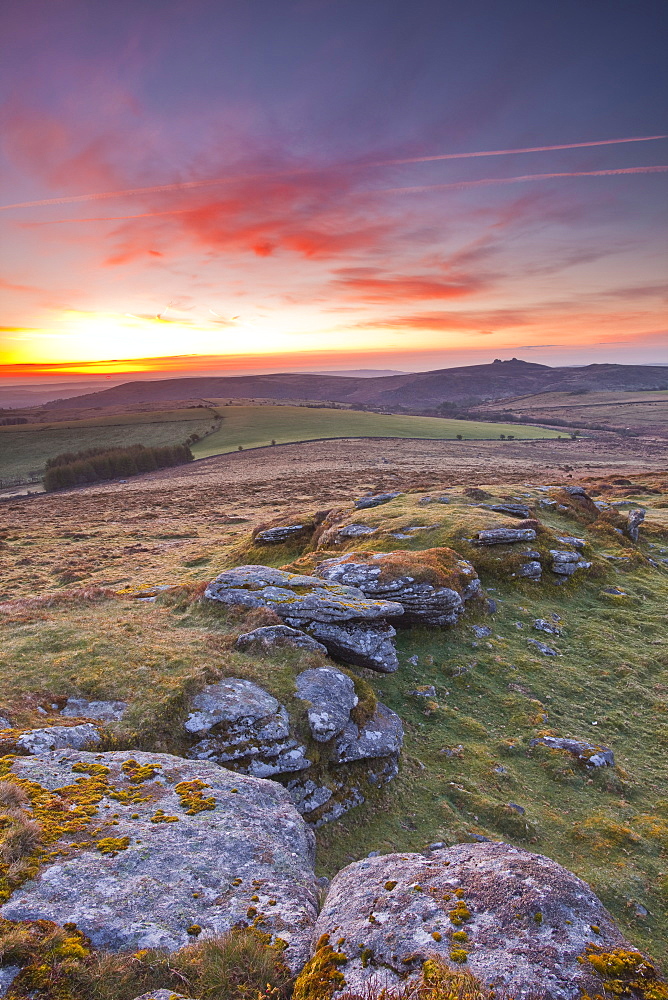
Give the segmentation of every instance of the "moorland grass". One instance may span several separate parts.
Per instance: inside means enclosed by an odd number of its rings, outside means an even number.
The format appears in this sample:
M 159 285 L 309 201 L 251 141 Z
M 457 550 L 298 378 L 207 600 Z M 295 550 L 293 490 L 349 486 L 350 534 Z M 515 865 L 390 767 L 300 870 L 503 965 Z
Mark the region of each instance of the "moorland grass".
M 253 929 L 237 930 L 184 947 L 171 954 L 163 950 L 149 949 L 115 954 L 91 949 L 88 940 L 71 923 L 61 927 L 47 921 L 17 924 L 0 920 L 0 961 L 7 965 L 19 964 L 23 970 L 8 991 L 10 1000 L 31 996 L 52 1000 L 134 1000 L 137 996 L 163 990 L 208 1000 L 288 1000 L 292 992 L 292 975 L 283 962 L 281 949 L 269 943 L 269 936 Z
M 451 503 L 419 505 L 420 494 L 407 494 L 378 509 L 350 512 L 350 518 L 380 527 L 364 549 L 427 548 L 446 544 L 474 559 L 497 609 L 493 617 L 471 608 L 456 628 L 401 630 L 396 640 L 401 666 L 393 676 L 354 671 L 403 720 L 406 736 L 399 777 L 341 819 L 318 829 L 320 873 L 328 875 L 371 851 L 422 851 L 432 841 L 456 842 L 482 836 L 510 842 L 553 858 L 589 882 L 632 942 L 660 960 L 668 957 L 668 792 L 665 760 L 668 747 L 666 597 L 668 574 L 659 561 L 668 550 L 667 494 L 642 495 L 628 488 L 624 509 L 642 502 L 648 511 L 640 547 L 595 523 L 586 525 L 569 512 L 540 510 L 541 520 L 555 533 L 585 537 L 594 566 L 589 576 L 560 586 L 508 580 L 489 554 L 485 561 L 466 539 L 482 527 L 518 522 L 478 508 L 462 489 L 450 489 Z M 223 675 L 256 680 L 284 702 L 299 728 L 305 726 L 304 711 L 292 694 L 295 673 L 326 660 L 302 651 L 284 651 L 265 658 L 233 651 L 237 634 L 269 621 L 268 613 L 234 611 L 201 603 L 202 582 L 234 562 L 255 561 L 279 565 L 294 560 L 309 547 L 308 539 L 286 548 L 253 545 L 247 526 L 222 534 L 217 526 L 171 530 L 158 518 L 121 525 L 101 522 L 76 533 L 54 520 L 41 535 L 14 526 L 6 532 L 3 553 L 11 583 L 25 595 L 2 605 L 2 648 L 0 654 L 0 710 L 22 726 L 45 724 L 39 705 L 56 721 L 58 700 L 68 696 L 124 698 L 131 710 L 115 734 L 120 746 L 180 752 L 181 727 L 191 693 Z M 544 733 L 598 741 L 614 749 L 617 767 L 589 772 L 567 754 L 530 743 Z M 113 595 L 112 574 L 126 583 L 183 583 L 151 604 Z M 65 548 L 72 551 L 72 566 L 81 566 L 80 590 L 68 590 L 61 582 Z M 432 529 L 398 543 L 389 532 L 421 523 Z M 558 614 L 561 636 L 546 635 L 532 627 L 536 619 L 552 620 Z M 489 487 L 497 500 L 532 491 L 526 487 Z M 409 693 L 422 684 L 434 684 L 437 697 L 426 701 Z M 546 642 L 560 655 L 545 657 L 527 642 L 530 637 Z M 478 640 L 470 629 L 474 623 L 491 625 L 492 635 Z M 147 554 L 123 553 L 123 541 L 144 545 Z M 39 576 L 21 563 L 40 552 Z M 103 562 L 114 536 L 120 557 Z M 31 590 L 55 592 L 57 601 L 31 596 Z M 608 562 L 605 555 L 629 556 L 629 562 Z
M 486 410 L 501 411 L 507 410 L 513 414 L 539 422 L 564 421 L 581 427 L 630 428 L 639 433 L 658 434 L 665 437 L 668 432 L 668 389 L 651 391 L 596 392 L 592 391 L 548 392 L 525 396 L 511 401 L 502 401 L 491 403 L 476 409 L 475 413 L 484 419 Z

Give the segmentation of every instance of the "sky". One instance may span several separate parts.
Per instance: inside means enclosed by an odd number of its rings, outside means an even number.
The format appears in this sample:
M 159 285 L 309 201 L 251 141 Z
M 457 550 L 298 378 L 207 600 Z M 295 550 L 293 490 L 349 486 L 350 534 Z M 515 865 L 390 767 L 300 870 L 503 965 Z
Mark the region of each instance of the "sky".
M 668 9 L 662 0 L 560 0 L 257 0 L 5 0 L 0 16 L 0 374 L 10 378 L 106 376 L 129 372 L 181 373 L 382 368 L 425 370 L 513 357 L 549 364 L 668 363 L 666 310 L 668 149 L 666 33 Z

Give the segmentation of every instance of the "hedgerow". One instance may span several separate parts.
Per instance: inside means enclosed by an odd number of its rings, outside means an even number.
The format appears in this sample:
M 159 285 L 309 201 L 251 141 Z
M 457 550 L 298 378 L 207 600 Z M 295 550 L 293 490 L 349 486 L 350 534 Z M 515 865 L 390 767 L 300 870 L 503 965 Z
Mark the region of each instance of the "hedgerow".
M 181 444 L 157 447 L 146 447 L 140 443 L 124 448 L 115 448 L 111 449 L 95 448 L 75 453 L 67 452 L 48 460 L 46 464 L 46 471 L 43 482 L 46 492 L 115 478 L 120 476 L 125 477 L 187 463 L 194 459 L 188 444 Z

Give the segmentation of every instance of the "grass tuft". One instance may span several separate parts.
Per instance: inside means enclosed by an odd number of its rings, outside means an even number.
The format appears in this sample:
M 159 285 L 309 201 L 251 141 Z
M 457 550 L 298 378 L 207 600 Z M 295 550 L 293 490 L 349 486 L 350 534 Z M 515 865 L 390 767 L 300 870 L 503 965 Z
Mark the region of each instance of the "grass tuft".
M 291 996 L 292 974 L 282 961 L 282 946 L 271 944 L 269 936 L 254 929 L 236 929 L 224 935 L 195 943 L 170 954 L 160 950 L 142 950 L 115 954 L 90 950 L 90 941 L 73 925 L 58 926 L 47 920 L 20 922 L 0 921 L 0 962 L 6 965 L 18 965 L 23 969 L 7 993 L 8 1000 L 18 1000 L 29 995 L 39 996 L 43 1000 L 131 1000 L 144 993 L 162 989 L 209 1000 L 286 1000 Z

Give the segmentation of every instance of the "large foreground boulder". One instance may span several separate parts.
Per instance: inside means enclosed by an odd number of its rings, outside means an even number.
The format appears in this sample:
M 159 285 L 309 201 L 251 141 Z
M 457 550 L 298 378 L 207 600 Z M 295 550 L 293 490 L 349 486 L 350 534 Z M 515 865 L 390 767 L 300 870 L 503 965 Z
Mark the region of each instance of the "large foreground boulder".
M 368 597 L 398 602 L 404 609 L 402 623 L 438 626 L 454 624 L 464 611 L 465 603 L 480 590 L 480 582 L 473 566 L 448 547 L 438 547 L 419 551 L 401 550 L 385 553 L 358 551 L 320 562 L 314 570 L 314 575 L 330 582 L 358 588 Z
M 460 844 L 434 853 L 430 859 L 418 854 L 395 854 L 365 859 L 343 869 L 334 879 L 315 928 L 314 943 L 324 935 L 347 960 L 336 966 L 345 978 L 345 989 L 365 995 L 364 989 L 406 986 L 405 977 L 416 978 L 426 958 L 437 955 L 454 969 L 465 968 L 489 986 L 517 999 L 530 996 L 534 1000 L 579 1000 L 583 993 L 600 994 L 601 982 L 585 956 L 589 943 L 607 950 L 622 947 L 631 949 L 594 893 L 583 881 L 550 859 L 499 843 Z
M 367 599 L 359 588 L 329 583 L 315 577 L 295 574 L 261 565 L 246 565 L 224 572 L 206 587 L 205 598 L 230 605 L 241 605 L 249 608 L 270 607 L 289 626 L 306 632 L 324 645 L 332 655 L 347 663 L 370 668 L 380 672 L 393 672 L 399 665 L 392 640 L 397 632 L 386 620 L 403 614 L 403 607 L 395 602 Z
M 96 754 L 64 750 L 37 757 L 16 758 L 6 780 L 21 779 L 31 799 L 33 815 L 43 829 L 38 874 L 17 889 L 0 911 L 3 917 L 14 921 L 44 919 L 60 923 L 72 922 L 92 940 L 94 946 L 114 950 L 157 947 L 175 950 L 191 942 L 193 934 L 218 935 L 237 925 L 255 925 L 287 943 L 286 959 L 294 970 L 304 963 L 317 912 L 317 885 L 313 870 L 314 836 L 292 804 L 288 792 L 277 783 L 240 775 L 211 763 L 196 762 L 165 754 L 117 752 Z

